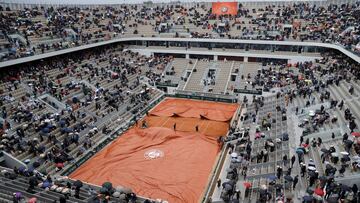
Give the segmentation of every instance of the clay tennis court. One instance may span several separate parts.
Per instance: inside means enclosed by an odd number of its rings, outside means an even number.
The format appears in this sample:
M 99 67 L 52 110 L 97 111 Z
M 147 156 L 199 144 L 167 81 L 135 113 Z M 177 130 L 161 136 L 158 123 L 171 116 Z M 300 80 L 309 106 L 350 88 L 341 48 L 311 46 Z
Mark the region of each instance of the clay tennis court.
M 218 137 L 226 134 L 232 117 L 239 105 L 232 104 L 168 98 L 156 106 L 144 119 L 149 127 L 141 129 L 142 121 L 126 132 L 111 144 L 85 163 L 69 176 L 72 178 L 99 185 L 107 181 L 112 182 L 114 186 L 121 186 L 130 188 L 139 195 L 154 199 L 161 199 L 170 202 L 181 202 L 194 203 L 199 201 L 205 188 L 219 150 Z M 173 129 L 176 122 L 176 130 Z M 199 128 L 197 133 L 195 126 Z

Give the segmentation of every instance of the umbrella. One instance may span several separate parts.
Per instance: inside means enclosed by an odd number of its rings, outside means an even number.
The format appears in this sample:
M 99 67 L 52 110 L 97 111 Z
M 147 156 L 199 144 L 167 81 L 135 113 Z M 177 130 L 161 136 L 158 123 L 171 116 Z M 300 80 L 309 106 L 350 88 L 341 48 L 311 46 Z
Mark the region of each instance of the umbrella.
M 324 196 L 324 191 L 320 188 L 316 188 L 314 191 L 315 194 L 320 196 Z
M 123 188 L 123 192 L 126 194 L 132 193 L 132 189 L 130 188 Z
M 283 187 L 283 185 L 281 184 L 275 184 L 274 188 L 275 187 L 277 189 L 282 189 Z
M 350 157 L 346 156 L 342 157 L 344 158 L 341 158 L 342 163 L 343 162 L 347 162 L 351 160 Z
M 232 154 L 231 152 L 231 157 L 234 158 L 235 158 L 239 155 L 235 152 L 233 152 Z
M 80 188 L 84 185 L 83 184 L 82 181 L 78 180 L 76 180 L 73 184 L 75 187 Z
M 313 201 L 313 197 L 309 195 L 303 197 L 304 202 L 312 202 Z
M 268 175 L 268 179 L 272 181 L 276 180 L 278 178 L 274 175 L 270 175 L 269 177 Z
M 125 187 L 119 186 L 118 185 L 115 189 L 115 191 L 122 193 L 124 188 Z
M 9 140 L 8 139 L 4 139 L 0 142 L 5 143 L 9 142 Z
M 21 198 L 22 197 L 22 193 L 18 192 L 14 193 L 14 194 L 16 198 Z
M 64 166 L 64 164 L 62 163 L 57 163 L 54 165 L 58 168 L 63 168 Z
M 237 183 L 236 182 L 235 180 L 231 180 L 226 182 L 232 186 L 233 186 Z
M 348 145 L 352 145 L 353 143 L 353 141 L 351 140 L 344 140 L 344 143 Z
M 33 162 L 32 166 L 35 168 L 39 167 L 40 165 L 41 164 L 37 161 Z
M 233 189 L 232 185 L 228 184 L 225 184 L 224 186 L 224 190 L 229 191 L 231 191 Z
M 126 194 L 120 194 L 119 199 L 122 200 L 126 200 Z
M 283 177 L 285 178 L 284 179 L 290 182 L 294 181 L 293 180 L 293 177 L 289 176 L 291 175 L 287 175 Z
M 344 156 L 348 156 L 349 154 L 350 153 L 344 151 L 339 153 Z
M 30 199 L 29 198 L 28 203 L 36 203 L 37 202 L 37 198 L 34 197 Z
M 312 171 L 309 171 L 308 175 L 311 177 L 315 177 L 316 175 L 315 171 L 314 170 L 310 170 Z
M 45 181 L 44 183 L 43 181 L 42 187 L 45 188 L 51 187 L 51 183 L 47 181 Z
M 311 110 L 309 112 L 309 116 L 315 116 L 315 112 Z
M 102 187 L 99 192 L 102 194 L 104 194 L 108 192 L 108 189 L 104 187 Z
M 328 180 L 327 179 L 327 177 L 325 176 L 321 176 L 320 175 L 319 180 L 324 181 Z
M 324 148 L 323 147 L 320 151 L 324 153 L 328 153 L 330 151 L 328 149 Z
M 118 198 L 120 197 L 120 192 L 114 192 L 113 195 L 113 197 Z
M 314 171 L 317 169 L 315 167 L 311 166 L 307 168 L 309 169 L 307 170 Z
M 330 156 L 334 157 L 338 157 L 338 153 L 334 152 L 330 154 L 332 155 Z
M 328 164 L 326 165 L 326 169 L 332 169 L 334 167 L 332 165 Z
M 34 167 L 30 166 L 29 166 L 27 170 L 29 171 L 27 172 L 31 172 L 30 173 L 34 171 Z
M 352 189 L 347 185 L 343 184 L 339 187 L 344 191 L 349 191 Z
M 355 132 L 351 133 L 352 136 L 356 137 L 360 137 L 360 132 Z
M 302 148 L 298 148 L 296 151 L 297 154 L 304 154 L 304 150 Z
M 112 187 L 112 183 L 110 182 L 106 182 L 102 184 L 102 187 L 106 188 L 106 189 L 110 190 L 114 187 Z
M 308 194 L 312 195 L 314 192 L 314 190 L 310 187 L 308 187 L 306 191 Z
M 244 182 L 243 184 L 245 188 L 249 188 L 253 185 L 249 182 Z
M 354 160 L 359 160 L 360 158 L 360 156 L 356 155 L 352 157 Z

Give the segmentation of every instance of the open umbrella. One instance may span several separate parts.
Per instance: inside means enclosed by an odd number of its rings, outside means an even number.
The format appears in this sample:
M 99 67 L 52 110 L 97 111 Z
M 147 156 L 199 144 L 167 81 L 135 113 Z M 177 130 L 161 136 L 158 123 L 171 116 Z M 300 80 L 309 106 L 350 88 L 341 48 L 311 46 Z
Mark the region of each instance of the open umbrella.
M 276 184 L 273 186 L 277 189 L 282 189 L 283 187 L 283 185 L 281 184 Z
M 290 182 L 294 181 L 293 180 L 293 177 L 289 176 L 291 175 L 287 175 L 283 177 L 285 178 L 284 179 Z
M 50 131 L 50 129 L 48 128 L 44 128 L 40 130 L 42 131 L 41 132 L 46 134 L 47 133 L 51 132 Z
M 342 163 L 343 162 L 347 162 L 351 160 L 350 157 L 346 156 L 345 156 L 341 158 Z
M 131 188 L 127 188 L 127 187 L 123 189 L 123 192 L 126 194 L 128 194 L 132 193 L 132 189 Z
M 348 156 L 350 154 L 348 152 L 344 151 L 339 153 L 344 156 Z
M 76 180 L 73 184 L 75 187 L 80 188 L 84 185 L 83 184 L 82 181 L 78 180 Z
M 323 147 L 320 151 L 324 153 L 328 153 L 330 151 L 328 149 L 324 148 Z
M 319 180 L 324 181 L 328 180 L 327 179 L 327 177 L 325 176 L 321 176 L 320 175 Z
M 114 187 L 112 187 L 112 183 L 110 182 L 104 182 L 102 185 L 102 187 L 106 188 L 106 189 L 110 190 Z
M 315 194 L 319 196 L 324 196 L 325 193 L 324 193 L 323 189 L 320 188 L 316 188 L 314 191 Z
M 243 184 L 245 188 L 249 188 L 253 185 L 249 182 L 244 182 Z
M 269 177 L 268 175 L 268 179 L 271 181 L 273 181 L 277 179 L 278 178 L 274 175 L 270 175 Z
M 235 152 L 233 152 L 232 154 L 231 152 L 231 157 L 234 158 L 235 158 L 239 155 Z
M 311 195 L 314 193 L 314 189 L 310 187 L 309 186 L 306 190 L 307 193 Z
M 353 141 L 351 140 L 344 140 L 344 143 L 347 145 L 352 145 L 353 143 Z
M 104 194 L 108 193 L 108 189 L 104 187 L 103 187 L 98 191 L 102 194 Z
M 304 202 L 312 202 L 314 198 L 312 196 L 308 195 L 303 197 Z
M 330 164 L 326 164 L 326 169 L 330 170 L 331 169 L 334 167 Z
M 330 156 L 334 157 L 338 157 L 338 153 L 336 152 L 334 152 L 330 154 L 332 155 Z
M 29 198 L 28 203 L 36 203 L 37 202 L 37 198 L 34 197 L 30 199 Z
M 308 176 L 311 177 L 315 177 L 316 175 L 315 170 L 311 170 L 308 172 Z
M 344 184 L 343 184 L 339 187 L 344 191 L 350 191 L 351 189 L 348 185 Z
M 224 186 L 224 190 L 229 191 L 231 191 L 233 189 L 232 185 L 228 184 L 225 184 Z
M 307 170 L 314 171 L 317 169 L 315 167 L 311 166 L 307 168 L 309 169 Z
M 303 148 L 297 148 L 296 151 L 297 154 L 304 154 L 304 152 Z
M 360 137 L 360 132 L 355 132 L 351 133 L 352 136 L 356 137 Z

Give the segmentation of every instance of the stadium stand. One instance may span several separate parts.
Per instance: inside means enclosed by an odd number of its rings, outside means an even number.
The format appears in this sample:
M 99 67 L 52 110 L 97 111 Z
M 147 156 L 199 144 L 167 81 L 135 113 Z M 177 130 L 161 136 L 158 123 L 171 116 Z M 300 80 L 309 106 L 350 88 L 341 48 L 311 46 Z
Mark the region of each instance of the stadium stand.
M 142 191 L 133 191 L 125 186 L 118 186 L 106 181 L 102 186 L 67 178 L 77 168 L 144 118 L 152 108 L 166 97 L 177 97 L 236 103 L 241 104 L 229 124 L 229 134 L 219 137 L 220 151 L 207 185 L 198 202 L 302 202 L 306 203 L 325 202 L 359 202 L 360 134 L 360 74 L 359 67 L 360 25 L 360 2 L 337 3 L 328 1 L 310 2 L 297 2 L 238 3 L 237 15 L 213 15 L 211 2 L 158 4 L 152 3 L 120 5 L 31 5 L 8 3 L 0 3 L 0 72 L 0 151 L 0 202 L 168 202 L 154 197 L 141 197 Z M 295 45 L 275 45 L 274 42 L 289 42 Z M 300 44 L 305 42 L 320 43 L 313 46 Z M 342 49 L 328 48 L 328 44 Z M 100 46 L 98 42 L 111 42 Z M 124 41 L 112 42 L 116 38 Z M 219 39 L 235 41 L 214 41 Z M 199 119 L 207 119 L 203 114 Z

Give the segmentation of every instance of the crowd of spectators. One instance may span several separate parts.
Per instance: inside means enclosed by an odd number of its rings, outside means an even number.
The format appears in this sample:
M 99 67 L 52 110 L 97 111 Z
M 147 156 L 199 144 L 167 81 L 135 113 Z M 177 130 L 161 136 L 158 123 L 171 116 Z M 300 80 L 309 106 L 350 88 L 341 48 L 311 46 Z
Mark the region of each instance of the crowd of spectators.
M 152 83 L 160 79 L 161 74 L 170 58 L 166 57 L 147 57 L 131 51 L 124 51 L 122 46 L 108 46 L 104 47 L 56 57 L 2 70 L 0 95 L 1 115 L 1 141 L 0 149 L 14 156 L 23 162 L 27 166 L 20 171 L 37 171 L 44 175 L 60 173 L 69 168 L 97 145 L 102 138 L 111 136 L 123 124 L 136 121 L 140 112 L 146 109 L 151 102 L 161 95 L 161 92 L 146 84 L 141 81 L 141 77 L 148 77 L 147 82 Z M 31 181 L 29 192 L 36 186 L 34 177 Z M 31 177 L 35 174 L 26 174 Z M 15 173 L 20 172 L 16 168 Z
M 1 13 L 1 24 L 2 38 L 9 42 L 3 49 L 9 49 L 8 55 L 1 56 L 4 60 L 42 53 L 111 39 L 115 37 L 140 36 L 154 37 L 164 34 L 169 37 L 217 38 L 244 39 L 275 40 L 312 41 L 337 44 L 355 52 L 359 52 L 359 11 L 359 3 L 336 5 L 328 5 L 322 6 L 299 2 L 292 4 L 247 7 L 239 4 L 237 16 L 215 16 L 212 12 L 210 3 L 199 3 L 192 6 L 159 4 L 147 5 L 130 5 L 106 6 L 94 8 L 65 7 L 38 7 L 15 10 L 8 8 L 0 7 Z M 19 34 L 24 39 L 9 36 L 14 33 Z

